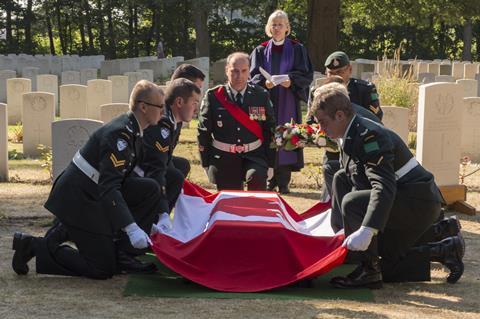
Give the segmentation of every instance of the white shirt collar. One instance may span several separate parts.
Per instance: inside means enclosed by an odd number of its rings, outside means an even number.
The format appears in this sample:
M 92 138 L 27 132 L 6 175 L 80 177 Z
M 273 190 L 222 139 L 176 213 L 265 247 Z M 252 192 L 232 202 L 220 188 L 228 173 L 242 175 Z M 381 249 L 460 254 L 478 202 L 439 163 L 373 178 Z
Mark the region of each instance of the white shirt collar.
M 356 115 L 354 115 L 351 120 L 344 133 L 343 137 L 338 139 L 338 141 L 341 147 L 343 148 L 344 142 L 347 136 L 349 130 L 352 124 L 354 119 L 355 119 Z
M 230 86 L 230 84 L 228 84 L 228 86 L 233 96 L 232 97 L 234 100 L 238 92 L 239 93 L 243 96 L 241 97 L 243 97 L 247 88 L 248 84 L 245 85 L 244 89 L 240 90 L 242 91 L 237 91 Z
M 285 37 L 283 40 L 276 42 L 278 41 L 275 41 L 272 37 L 273 44 L 279 46 L 284 44 L 285 40 Z
M 136 121 L 137 121 L 138 126 L 140 131 L 139 134 L 140 132 L 140 137 L 143 137 L 143 129 L 141 125 L 140 124 L 140 123 L 135 115 L 136 114 L 132 112 Z
M 171 111 L 170 109 L 170 119 L 174 124 L 174 130 L 176 130 L 177 126 L 177 122 L 175 116 L 172 109 Z

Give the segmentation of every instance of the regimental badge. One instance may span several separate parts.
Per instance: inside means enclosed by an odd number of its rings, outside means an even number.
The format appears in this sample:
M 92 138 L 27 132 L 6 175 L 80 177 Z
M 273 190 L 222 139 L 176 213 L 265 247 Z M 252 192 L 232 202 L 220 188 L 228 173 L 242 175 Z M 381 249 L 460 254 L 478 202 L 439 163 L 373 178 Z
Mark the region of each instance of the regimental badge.
M 338 60 L 339 59 L 333 59 L 333 66 L 336 67 L 340 64 Z
M 168 128 L 161 128 L 161 135 L 165 140 L 170 134 L 170 132 Z
M 217 126 L 219 127 L 223 127 L 223 122 L 219 120 L 218 122 L 217 120 Z
M 119 152 L 120 150 L 120 152 L 127 148 L 128 144 L 124 139 L 120 138 L 118 139 L 117 140 L 117 148 Z

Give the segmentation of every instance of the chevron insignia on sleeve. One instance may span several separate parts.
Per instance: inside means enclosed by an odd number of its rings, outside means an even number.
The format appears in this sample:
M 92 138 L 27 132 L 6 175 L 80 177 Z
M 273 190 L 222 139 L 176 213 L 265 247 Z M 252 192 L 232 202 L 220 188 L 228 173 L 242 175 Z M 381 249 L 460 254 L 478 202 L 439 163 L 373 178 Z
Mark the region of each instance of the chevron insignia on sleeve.
M 118 160 L 114 154 L 112 153 L 111 152 L 110 159 L 111 160 L 114 167 L 124 166 L 123 165 L 125 164 L 125 160 Z
M 368 162 L 366 163 L 374 166 L 375 166 L 379 165 L 382 161 L 383 160 L 383 156 L 381 156 L 376 163 L 374 162 Z
M 155 145 L 157 149 L 161 152 L 167 152 L 169 149 L 169 145 L 163 146 L 157 141 L 156 143 L 155 141 Z

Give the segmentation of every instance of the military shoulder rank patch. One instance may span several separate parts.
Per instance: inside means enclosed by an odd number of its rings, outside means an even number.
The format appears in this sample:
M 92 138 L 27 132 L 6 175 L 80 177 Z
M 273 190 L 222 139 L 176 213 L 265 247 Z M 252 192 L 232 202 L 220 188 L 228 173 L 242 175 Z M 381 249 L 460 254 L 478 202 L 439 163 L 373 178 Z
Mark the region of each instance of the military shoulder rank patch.
M 378 107 L 376 107 L 372 105 L 370 105 L 369 108 L 373 113 L 377 114 L 379 112 L 380 108 Z
M 117 148 L 119 152 L 120 150 L 120 152 L 126 149 L 128 145 L 127 141 L 121 138 L 118 138 L 117 141 Z
M 376 161 L 378 162 L 372 162 L 368 161 L 367 164 L 374 166 L 375 166 L 379 165 L 382 161 L 383 160 L 383 156 L 382 156 Z
M 161 152 L 167 152 L 169 149 L 169 145 L 163 146 L 157 141 L 155 143 L 155 147 Z
M 170 133 L 169 129 L 165 128 L 161 128 L 161 135 L 165 140 L 170 134 Z
M 125 160 L 118 160 L 114 154 L 112 153 L 111 152 L 110 159 L 114 167 L 124 166 L 123 165 L 125 164 Z

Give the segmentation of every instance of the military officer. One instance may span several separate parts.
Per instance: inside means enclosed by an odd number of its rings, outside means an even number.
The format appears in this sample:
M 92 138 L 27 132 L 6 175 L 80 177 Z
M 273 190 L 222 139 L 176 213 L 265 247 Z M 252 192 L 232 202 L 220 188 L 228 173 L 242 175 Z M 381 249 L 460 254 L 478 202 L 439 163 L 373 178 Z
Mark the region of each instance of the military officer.
M 431 243 L 417 242 L 438 218 L 443 200 L 432 175 L 417 162 L 405 144 L 397 134 L 375 123 L 354 114 L 348 97 L 340 89 L 330 86 L 325 86 L 318 89 L 311 109 L 318 122 L 329 137 L 339 139 L 343 168 L 335 174 L 333 184 L 333 201 L 332 214 L 342 214 L 346 239 L 343 244 L 348 248 L 351 259 L 359 260 L 360 264 L 349 276 L 332 278 L 331 283 L 338 288 L 363 287 L 380 288 L 383 281 L 422 281 L 430 279 L 430 261 L 442 262 L 450 271 L 447 281 L 454 284 L 463 274 L 463 265 L 464 241 L 460 234 Z M 350 161 L 356 162 L 350 172 Z
M 264 88 L 247 82 L 249 75 L 249 56 L 242 52 L 235 52 L 228 56 L 225 69 L 228 81 L 226 85 L 218 86 L 207 91 L 202 103 L 199 116 L 198 133 L 199 148 L 202 166 L 206 171 L 211 182 L 217 185 L 217 189 L 231 189 L 242 190 L 245 181 L 249 190 L 266 190 L 267 175 L 272 176 L 276 150 L 270 147 L 274 125 L 273 110 L 268 93 Z
M 171 77 L 171 82 L 179 78 L 183 78 L 187 79 L 191 81 L 201 90 L 205 79 L 205 74 L 199 69 L 193 65 L 189 64 L 182 64 L 177 67 Z M 190 171 L 190 165 L 189 161 L 185 158 L 177 156 L 172 156 L 172 165 L 170 165 L 167 171 L 168 176 L 171 176 L 170 179 L 174 179 L 181 182 L 183 180 L 182 176 L 178 176 L 178 173 L 171 168 L 177 168 L 182 174 L 184 179 L 187 177 Z M 175 145 L 178 144 L 179 139 L 181 131 L 181 125 L 176 132 L 173 140 Z M 195 110 L 195 118 L 199 110 Z
M 13 244 L 14 254 L 12 265 L 15 272 L 21 276 L 29 272 L 28 261 L 36 256 L 36 273 L 78 276 L 83 276 L 96 279 L 106 279 L 119 272 L 150 272 L 155 271 L 153 264 L 143 264 L 127 253 L 129 249 L 146 249 L 150 244 L 149 234 L 160 213 L 159 205 L 161 197 L 158 184 L 154 179 L 129 176 L 141 154 L 143 129 L 158 122 L 164 111 L 164 96 L 160 88 L 153 83 L 143 80 L 134 85 L 130 98 L 130 111 L 118 117 L 95 131 L 87 142 L 75 155 L 72 161 L 55 182 L 45 207 L 57 217 L 58 221 L 47 233 L 44 237 L 35 237 L 19 232 L 14 233 Z M 77 249 L 63 243 L 67 241 L 75 243 Z
M 174 205 L 182 188 L 184 177 L 174 165 L 173 160 L 174 158 L 173 153 L 178 141 L 178 138 L 183 122 L 190 122 L 199 106 L 201 90 L 196 84 L 185 78 L 177 78 L 170 83 L 166 90 L 165 95 L 166 112 L 158 124 L 147 128 L 144 133 L 144 158 L 140 165 L 142 175 L 153 178 L 158 182 L 160 186 L 165 187 L 161 192 L 166 194 L 163 211 L 170 212 Z

